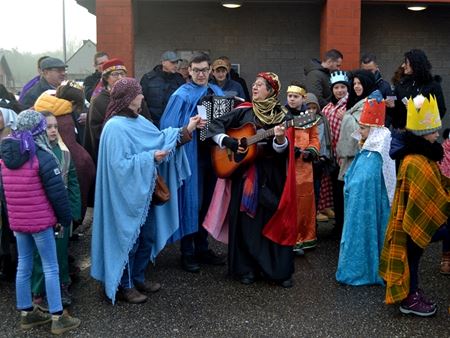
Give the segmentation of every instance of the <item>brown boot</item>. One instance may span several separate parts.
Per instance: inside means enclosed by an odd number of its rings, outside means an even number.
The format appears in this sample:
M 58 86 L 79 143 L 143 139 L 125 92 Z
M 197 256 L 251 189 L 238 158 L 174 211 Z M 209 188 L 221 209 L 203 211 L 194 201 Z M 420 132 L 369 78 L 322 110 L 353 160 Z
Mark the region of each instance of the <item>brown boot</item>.
M 133 304 L 138 304 L 143 303 L 147 301 L 148 297 L 142 294 L 135 288 L 120 288 L 117 293 L 117 299 L 123 301 Z
M 440 270 L 441 274 L 450 275 L 450 251 L 446 252 L 444 252 L 442 256 L 441 265 Z
M 161 286 L 159 283 L 155 282 L 147 281 L 147 280 L 143 282 L 145 283 L 140 283 L 136 282 L 134 283 L 137 290 L 141 292 L 149 293 L 153 293 L 158 291 L 159 289 L 160 291 Z

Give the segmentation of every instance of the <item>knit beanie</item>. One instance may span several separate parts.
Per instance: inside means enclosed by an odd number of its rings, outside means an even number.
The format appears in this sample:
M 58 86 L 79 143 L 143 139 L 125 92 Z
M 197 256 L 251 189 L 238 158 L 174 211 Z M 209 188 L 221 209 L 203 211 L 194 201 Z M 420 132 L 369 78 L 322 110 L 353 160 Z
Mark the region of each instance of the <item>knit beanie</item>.
M 317 107 L 318 111 L 320 111 L 320 104 L 319 106 L 318 100 L 315 94 L 311 93 L 307 93 L 306 96 L 304 103 L 306 105 L 311 104 L 315 104 Z

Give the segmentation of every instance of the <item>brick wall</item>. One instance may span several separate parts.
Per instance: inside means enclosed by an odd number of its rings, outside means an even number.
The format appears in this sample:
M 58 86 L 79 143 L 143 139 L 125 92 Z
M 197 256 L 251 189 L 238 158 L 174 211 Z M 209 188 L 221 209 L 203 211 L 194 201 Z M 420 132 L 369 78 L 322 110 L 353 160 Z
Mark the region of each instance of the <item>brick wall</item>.
M 217 4 L 200 4 L 196 3 L 182 4 L 140 2 L 135 18 L 137 26 L 135 38 L 135 62 L 136 76 L 139 78 L 157 64 L 162 52 L 169 49 L 186 50 L 208 50 L 212 58 L 224 55 L 228 55 L 233 63 L 240 63 L 242 75 L 250 86 L 257 72 L 265 70 L 273 71 L 279 75 L 285 90 L 291 80 L 304 80 L 303 69 L 311 57 L 319 57 L 320 5 L 303 4 L 293 5 L 282 4 L 276 5 L 247 4 L 238 10 L 225 9 Z
M 367 5 L 362 7 L 361 44 L 361 52 L 372 52 L 376 54 L 385 79 L 389 81 L 397 67 L 404 61 L 404 53 L 413 48 L 418 48 L 424 50 L 433 66 L 432 73 L 441 76 L 443 80 L 441 84 L 446 99 L 447 113 L 444 121 L 445 126 L 450 127 L 450 59 L 449 55 L 450 45 L 450 6 L 433 6 L 422 12 L 416 12 L 408 11 L 404 6 L 388 5 Z
M 344 54 L 343 69 L 350 69 L 358 66 L 360 47 L 360 26 L 361 4 L 361 0 L 327 0 L 322 10 L 320 40 L 320 51 L 322 56 L 329 50 L 333 48 L 339 49 Z
M 97 51 L 106 51 L 112 57 L 117 57 L 123 60 L 128 70 L 130 75 L 134 75 L 134 26 L 132 0 L 96 0 L 97 32 L 98 39 L 97 44 Z

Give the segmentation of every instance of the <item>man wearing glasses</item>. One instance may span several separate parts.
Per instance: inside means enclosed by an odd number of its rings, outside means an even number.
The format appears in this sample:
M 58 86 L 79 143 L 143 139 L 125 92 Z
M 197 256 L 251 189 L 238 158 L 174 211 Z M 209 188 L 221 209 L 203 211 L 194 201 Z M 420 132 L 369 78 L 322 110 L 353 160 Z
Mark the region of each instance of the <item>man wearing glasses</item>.
M 172 236 L 171 242 L 181 239 L 181 265 L 184 270 L 190 272 L 199 272 L 200 264 L 223 265 L 225 261 L 223 257 L 217 256 L 212 250 L 208 249 L 207 232 L 201 225 L 208 209 L 215 183 L 215 179 L 211 163 L 209 148 L 198 139 L 194 130 L 192 142 L 183 145 L 191 168 L 191 175 L 178 190 L 179 204 L 179 226 L 177 230 Z M 222 91 L 218 86 L 208 83 L 211 70 L 209 56 L 205 54 L 197 54 L 190 60 L 188 70 L 193 82 L 184 84 L 172 94 L 161 118 L 160 125 L 161 129 L 169 127 L 181 127 L 187 124 L 189 118 L 199 114 L 206 118 L 201 103 L 203 97 L 207 95 L 223 95 Z
M 86 100 L 90 102 L 91 101 L 91 97 L 95 89 L 101 78 L 102 72 L 102 64 L 109 60 L 109 55 L 105 52 L 101 51 L 94 54 L 94 62 L 95 72 L 90 75 L 86 77 L 83 83 L 84 91 Z
M 25 107 L 29 107 L 33 106 L 35 102 L 40 95 L 47 90 L 51 89 L 55 89 L 65 80 L 66 76 L 66 71 L 67 65 L 61 60 L 53 57 L 49 57 L 41 61 L 40 66 L 42 73 L 40 80 L 27 92 L 23 98 L 22 102 Z

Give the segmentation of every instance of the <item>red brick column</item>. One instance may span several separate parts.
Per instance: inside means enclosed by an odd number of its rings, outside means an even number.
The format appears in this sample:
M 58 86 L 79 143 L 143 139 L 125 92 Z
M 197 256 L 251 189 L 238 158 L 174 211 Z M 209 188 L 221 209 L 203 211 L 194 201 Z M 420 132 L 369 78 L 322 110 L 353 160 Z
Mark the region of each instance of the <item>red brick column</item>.
M 342 68 L 346 70 L 354 69 L 359 67 L 360 47 L 361 13 L 361 0 L 326 0 L 322 11 L 320 41 L 321 58 L 327 50 L 334 48 L 340 50 L 344 56 L 343 64 Z
M 130 76 L 134 76 L 134 24 L 132 0 L 96 0 L 97 34 L 97 50 L 107 52 L 112 57 L 117 57 L 123 60 Z

